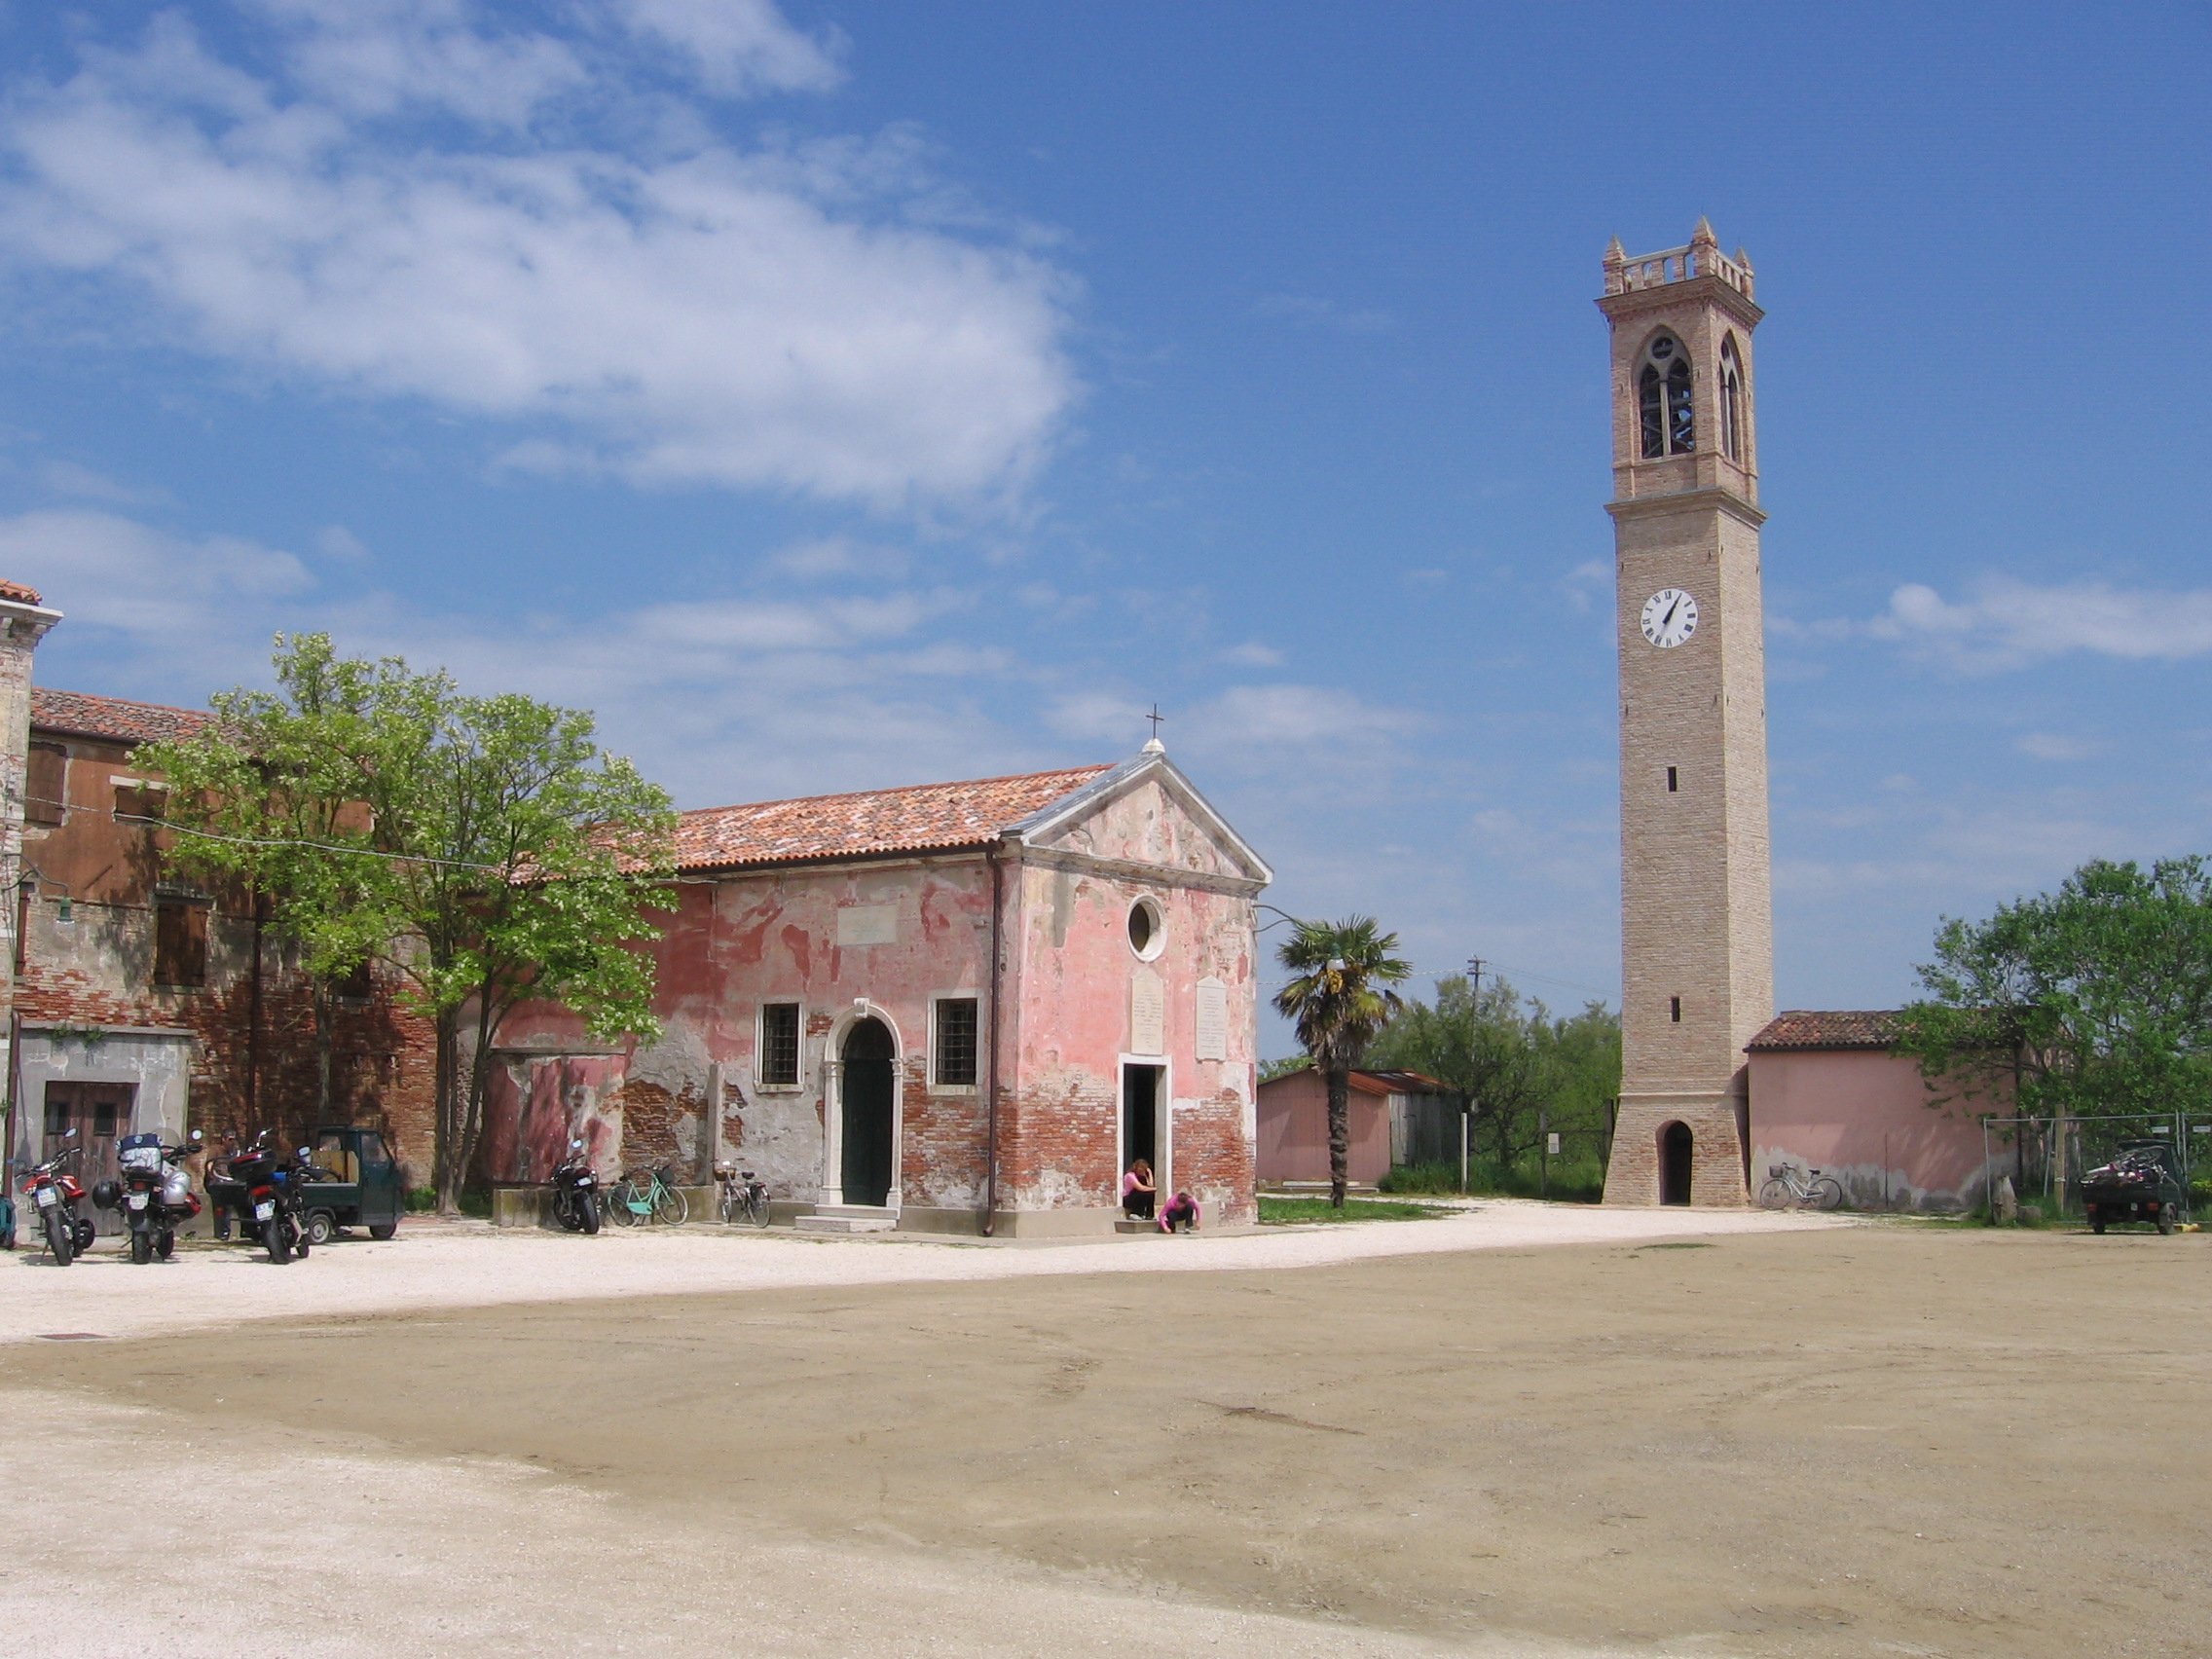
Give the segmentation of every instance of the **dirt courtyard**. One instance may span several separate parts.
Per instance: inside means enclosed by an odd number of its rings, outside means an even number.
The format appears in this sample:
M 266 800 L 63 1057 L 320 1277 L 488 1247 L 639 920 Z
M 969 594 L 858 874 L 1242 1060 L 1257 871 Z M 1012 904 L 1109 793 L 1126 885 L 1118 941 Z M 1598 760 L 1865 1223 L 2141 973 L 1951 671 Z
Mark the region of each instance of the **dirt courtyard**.
M 258 1547 L 309 1576 L 337 1620 L 291 1653 L 367 1651 L 379 1598 L 467 1595 L 429 1651 L 565 1651 L 689 1653 L 681 1616 L 654 1640 L 583 1639 L 596 1557 L 657 1551 L 667 1576 L 632 1588 L 666 1610 L 711 1599 L 716 1574 L 763 1550 L 816 1577 L 884 1601 L 842 1641 L 756 1597 L 760 1653 L 1062 1651 L 1045 1622 L 900 1646 L 881 1626 L 933 1583 L 970 1586 L 951 1608 L 1074 1587 L 1074 1627 L 1139 1642 L 1117 1609 L 1167 1608 L 1175 1641 L 1217 1652 L 2184 1655 L 2212 1653 L 2210 1236 L 2020 1235 L 1872 1224 L 1833 1231 L 1402 1256 L 1283 1271 L 1082 1274 L 961 1282 L 841 1285 L 276 1321 L 125 1341 L 16 1343 L 0 1349 L 0 1388 L 33 1445 L 98 1462 L 117 1437 L 191 1464 L 269 1424 L 267 1456 L 348 1493 Z M 118 1549 L 50 1539 L 0 1573 L 0 1616 L 40 1583 L 93 1592 Z M 221 1571 L 217 1543 L 172 1517 L 175 1545 Z M 520 1552 L 490 1577 L 465 1565 L 488 1538 Z M 566 1542 L 557 1507 L 586 1505 Z

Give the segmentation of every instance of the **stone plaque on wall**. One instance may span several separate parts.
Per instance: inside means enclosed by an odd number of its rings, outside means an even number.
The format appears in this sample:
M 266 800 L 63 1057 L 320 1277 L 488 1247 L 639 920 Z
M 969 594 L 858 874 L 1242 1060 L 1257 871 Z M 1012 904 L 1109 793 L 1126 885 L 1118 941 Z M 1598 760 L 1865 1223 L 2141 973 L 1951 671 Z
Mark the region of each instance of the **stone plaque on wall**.
M 1218 1061 L 1226 1059 L 1228 1029 L 1228 995 L 1225 983 L 1209 976 L 1198 982 L 1196 995 L 1195 1047 L 1197 1059 Z
M 844 906 L 837 911 L 837 943 L 840 947 L 893 943 L 897 938 L 897 906 L 892 904 Z
M 1165 1053 L 1163 983 L 1158 974 L 1149 969 L 1137 969 L 1131 980 L 1130 1052 L 1149 1055 Z

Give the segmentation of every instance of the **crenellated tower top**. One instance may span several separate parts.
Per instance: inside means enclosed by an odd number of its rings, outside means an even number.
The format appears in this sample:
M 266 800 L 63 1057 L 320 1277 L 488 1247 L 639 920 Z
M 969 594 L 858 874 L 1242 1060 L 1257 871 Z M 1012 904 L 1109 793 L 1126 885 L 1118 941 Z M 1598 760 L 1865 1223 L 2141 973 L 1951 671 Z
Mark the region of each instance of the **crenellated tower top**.
M 1627 257 L 1617 237 L 1611 240 L 1603 262 L 1607 297 L 1691 280 L 1708 276 L 1717 277 L 1751 301 L 1754 296 L 1753 271 L 1744 250 L 1740 246 L 1732 258 L 1721 254 L 1708 219 L 1701 217 L 1687 245 L 1633 257 Z

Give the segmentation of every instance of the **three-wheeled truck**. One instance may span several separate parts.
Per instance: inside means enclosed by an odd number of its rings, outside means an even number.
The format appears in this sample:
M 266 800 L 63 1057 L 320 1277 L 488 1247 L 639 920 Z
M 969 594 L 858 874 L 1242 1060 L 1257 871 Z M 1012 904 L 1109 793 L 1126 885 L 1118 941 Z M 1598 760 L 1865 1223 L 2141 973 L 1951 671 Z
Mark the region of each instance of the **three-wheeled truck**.
M 2143 1222 L 2155 1225 L 2160 1234 L 2171 1234 L 2181 1217 L 2185 1196 L 2174 1146 L 2163 1140 L 2145 1139 L 2122 1142 L 2113 1161 L 2087 1171 L 2078 1182 L 2091 1232 L 2102 1235 L 2110 1223 Z
M 304 1167 L 295 1190 L 304 1231 L 313 1246 L 325 1244 L 346 1228 L 365 1228 L 373 1239 L 392 1238 L 405 1205 L 400 1170 L 378 1130 L 363 1127 L 327 1125 L 316 1128 L 312 1148 L 312 1164 Z

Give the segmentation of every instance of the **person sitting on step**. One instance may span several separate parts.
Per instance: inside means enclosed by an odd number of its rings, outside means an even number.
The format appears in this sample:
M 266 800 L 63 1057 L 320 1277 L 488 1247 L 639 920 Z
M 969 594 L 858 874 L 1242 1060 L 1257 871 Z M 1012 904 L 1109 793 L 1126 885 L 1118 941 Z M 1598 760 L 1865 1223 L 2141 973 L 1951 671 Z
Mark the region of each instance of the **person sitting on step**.
M 1132 1161 L 1123 1180 L 1122 1189 L 1122 1206 L 1127 1218 L 1147 1221 L 1154 1218 L 1157 1192 L 1152 1169 L 1147 1160 L 1139 1158 Z

